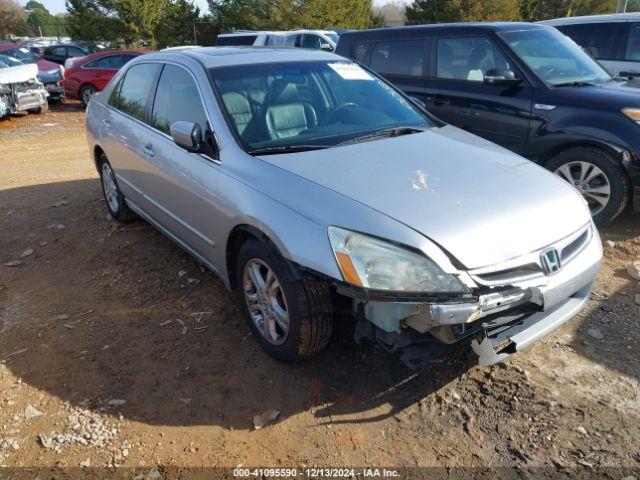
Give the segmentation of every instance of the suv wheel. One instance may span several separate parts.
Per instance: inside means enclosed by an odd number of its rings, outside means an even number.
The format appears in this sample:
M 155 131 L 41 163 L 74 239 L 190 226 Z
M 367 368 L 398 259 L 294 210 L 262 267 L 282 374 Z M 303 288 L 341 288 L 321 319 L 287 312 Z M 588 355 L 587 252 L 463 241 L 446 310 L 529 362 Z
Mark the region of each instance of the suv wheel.
M 87 106 L 91 98 L 97 91 L 96 87 L 92 85 L 87 85 L 83 87 L 82 88 L 80 92 L 80 97 L 84 107 L 88 107 Z
M 105 155 L 102 154 L 99 161 L 100 165 L 100 172 L 102 191 L 110 214 L 114 219 L 123 223 L 131 222 L 137 218 L 136 214 L 126 205 L 125 198 L 119 188 L 113 171 Z
M 236 271 L 237 284 L 243 312 L 248 321 L 252 331 L 265 351 L 276 360 L 288 362 L 296 362 L 312 356 L 324 349 L 330 339 L 332 328 L 332 306 L 330 289 L 325 283 L 296 275 L 293 266 L 279 254 L 274 246 L 266 241 L 251 239 L 242 246 L 238 255 Z
M 577 147 L 562 152 L 555 156 L 547 163 L 546 167 L 574 186 L 587 202 L 596 225 L 601 226 L 606 225 L 622 212 L 627 204 L 630 193 L 630 182 L 624 168 L 610 152 L 591 147 Z

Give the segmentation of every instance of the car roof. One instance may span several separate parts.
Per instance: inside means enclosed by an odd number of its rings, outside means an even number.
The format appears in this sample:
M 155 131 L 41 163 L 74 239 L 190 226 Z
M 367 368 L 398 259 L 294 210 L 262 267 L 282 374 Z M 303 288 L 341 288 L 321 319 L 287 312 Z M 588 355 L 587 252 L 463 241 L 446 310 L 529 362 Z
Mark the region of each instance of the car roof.
M 630 13 L 625 13 L 607 14 L 583 16 L 569 17 L 541 21 L 537 23 L 553 26 L 585 23 L 596 23 L 619 22 L 640 21 L 640 12 L 632 12 Z
M 383 28 L 346 32 L 341 35 L 341 43 L 344 39 L 348 40 L 352 38 L 373 38 L 384 37 L 389 38 L 397 36 L 408 37 L 421 34 L 425 35 L 433 33 L 454 33 L 458 32 L 481 33 L 513 31 L 532 30 L 539 29 L 547 27 L 539 24 L 522 22 L 462 22 L 458 23 L 445 23 Z
M 303 61 L 329 61 L 334 60 L 351 61 L 337 55 L 327 52 L 316 50 L 310 50 L 297 48 L 273 47 L 234 46 L 230 47 L 203 47 L 184 50 L 162 51 L 144 55 L 144 61 L 157 60 L 176 60 L 187 57 L 196 60 L 206 68 L 213 68 L 217 67 L 278 62 Z

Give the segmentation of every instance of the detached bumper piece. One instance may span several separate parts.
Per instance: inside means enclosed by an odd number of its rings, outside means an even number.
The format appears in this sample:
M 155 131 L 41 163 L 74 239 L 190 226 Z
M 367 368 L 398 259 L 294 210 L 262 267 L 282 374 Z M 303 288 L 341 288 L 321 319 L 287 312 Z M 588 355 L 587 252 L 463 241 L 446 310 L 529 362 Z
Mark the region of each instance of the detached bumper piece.
M 479 358 L 479 365 L 492 365 L 525 348 L 539 339 L 545 336 L 569 320 L 582 309 L 588 300 L 592 285 L 589 284 L 559 304 L 546 311 L 536 312 L 507 323 L 501 323 L 495 324 L 491 322 L 483 323 L 480 336 L 472 341 L 472 348 Z

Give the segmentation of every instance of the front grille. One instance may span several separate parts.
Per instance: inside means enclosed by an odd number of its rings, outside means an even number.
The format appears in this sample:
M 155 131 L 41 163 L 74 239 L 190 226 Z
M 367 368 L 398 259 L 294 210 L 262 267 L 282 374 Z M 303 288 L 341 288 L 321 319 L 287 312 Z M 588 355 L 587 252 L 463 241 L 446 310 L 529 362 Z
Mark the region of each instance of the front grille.
M 551 248 L 556 248 L 560 257 L 562 267 L 574 259 L 590 241 L 592 234 L 592 228 L 590 224 L 553 245 L 548 246 L 540 250 L 509 261 L 502 264 L 479 269 L 469 272 L 473 279 L 480 285 L 492 287 L 510 285 L 542 277 L 546 274 L 541 263 L 541 253 Z

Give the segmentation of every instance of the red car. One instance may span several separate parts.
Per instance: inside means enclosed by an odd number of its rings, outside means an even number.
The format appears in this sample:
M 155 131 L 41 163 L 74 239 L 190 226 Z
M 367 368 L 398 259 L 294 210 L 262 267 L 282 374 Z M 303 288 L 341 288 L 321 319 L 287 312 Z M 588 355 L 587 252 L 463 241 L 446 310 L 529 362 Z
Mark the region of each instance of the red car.
M 92 95 L 97 92 L 101 91 L 122 66 L 130 60 L 142 54 L 147 53 L 146 51 L 118 51 L 100 52 L 88 55 L 84 57 L 75 58 L 69 67 L 65 70 L 63 84 L 66 98 L 81 100 L 85 106 L 86 106 Z

